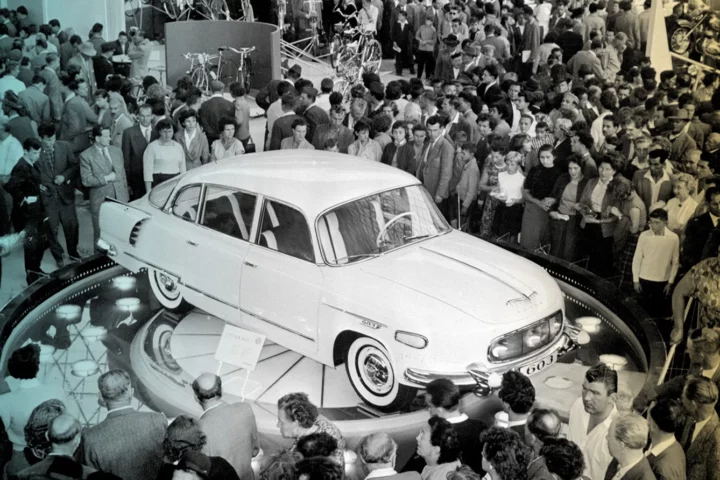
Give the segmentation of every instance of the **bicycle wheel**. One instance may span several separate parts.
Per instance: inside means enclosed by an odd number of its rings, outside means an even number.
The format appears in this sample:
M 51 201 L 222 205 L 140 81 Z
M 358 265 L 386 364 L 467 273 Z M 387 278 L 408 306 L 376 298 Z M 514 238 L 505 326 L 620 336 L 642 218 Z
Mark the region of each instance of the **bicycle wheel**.
M 141 7 L 137 0 L 125 0 L 124 5 L 125 15 L 130 18 L 135 18 L 139 12 Z
M 376 40 L 373 40 L 366 44 L 362 57 L 362 67 L 365 72 L 374 73 L 378 74 L 382 61 L 382 51 L 380 43 Z
M 341 93 L 343 97 L 343 103 L 349 105 L 351 98 L 350 99 L 351 84 L 348 80 L 344 78 L 340 78 L 335 80 L 333 87 L 333 91 Z
M 221 66 L 220 71 L 218 77 L 221 82 L 227 87 L 232 83 L 238 80 L 238 63 L 233 60 L 228 60 L 223 62 Z
M 359 69 L 357 52 L 352 48 L 345 45 L 340 48 L 337 55 L 337 63 L 336 68 L 339 74 L 351 77 L 355 77 L 358 69 Z
M 200 67 L 195 69 L 192 73 L 191 78 L 193 85 L 200 89 L 202 93 L 206 93 L 209 87 L 207 74 L 204 68 Z

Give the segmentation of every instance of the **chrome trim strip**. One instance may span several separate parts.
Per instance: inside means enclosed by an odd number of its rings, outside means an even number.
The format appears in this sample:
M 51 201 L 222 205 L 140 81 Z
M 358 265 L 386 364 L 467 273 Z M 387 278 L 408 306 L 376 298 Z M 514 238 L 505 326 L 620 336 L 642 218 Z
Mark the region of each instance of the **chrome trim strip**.
M 293 330 L 287 327 L 274 322 L 240 307 L 238 308 L 241 312 L 246 314 L 277 327 L 294 334 L 313 342 L 316 342 L 316 340 L 308 336 Z
M 370 322 L 376 324 L 381 328 L 387 328 L 387 326 L 381 322 L 376 321 L 358 314 L 348 311 L 330 304 L 323 302 L 323 305 L 352 316 L 364 321 Z M 362 324 L 364 325 L 369 327 L 368 325 Z
M 151 267 L 164 272 L 177 278 L 179 283 L 180 283 L 181 276 L 179 274 L 169 271 L 166 269 L 157 265 L 147 261 L 127 251 L 123 251 L 123 253 L 132 258 L 138 261 L 146 264 Z
M 186 283 L 178 282 L 186 287 L 206 297 L 235 309 L 240 310 L 239 306 L 233 304 L 211 295 L 205 292 Z

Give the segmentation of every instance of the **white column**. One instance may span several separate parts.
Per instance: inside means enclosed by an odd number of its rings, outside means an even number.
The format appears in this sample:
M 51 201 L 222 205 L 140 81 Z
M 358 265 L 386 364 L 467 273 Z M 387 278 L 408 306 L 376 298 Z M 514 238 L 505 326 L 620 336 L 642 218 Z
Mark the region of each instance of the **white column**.
M 669 41 L 666 29 L 663 4 L 661 0 L 653 0 L 652 2 L 646 54 L 651 59 L 651 64 L 657 73 L 657 81 L 660 82 L 660 72 L 667 70 L 672 70 L 672 60 L 670 54 L 668 41 Z

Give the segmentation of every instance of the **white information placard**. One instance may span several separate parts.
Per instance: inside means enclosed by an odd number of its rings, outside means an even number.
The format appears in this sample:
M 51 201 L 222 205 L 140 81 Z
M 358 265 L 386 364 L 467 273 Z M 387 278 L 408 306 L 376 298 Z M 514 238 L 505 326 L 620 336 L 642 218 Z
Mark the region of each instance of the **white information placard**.
M 257 363 L 265 341 L 266 335 L 260 334 L 231 325 L 225 324 L 219 344 L 215 354 L 215 359 L 222 363 L 226 363 L 240 367 L 249 371 L 253 371 Z

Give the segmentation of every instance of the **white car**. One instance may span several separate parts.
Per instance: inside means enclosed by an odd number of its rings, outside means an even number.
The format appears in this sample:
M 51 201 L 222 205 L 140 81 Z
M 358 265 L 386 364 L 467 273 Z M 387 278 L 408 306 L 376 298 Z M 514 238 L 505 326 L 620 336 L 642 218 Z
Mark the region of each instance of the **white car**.
M 366 403 L 381 411 L 395 411 L 410 402 L 419 388 L 437 378 L 449 378 L 459 385 L 487 387 L 488 375 L 516 368 L 529 375 L 550 365 L 575 345 L 566 332 L 563 294 L 555 281 L 540 266 L 475 237 L 452 229 L 442 217 L 429 195 L 417 178 L 385 165 L 334 153 L 292 150 L 243 156 L 223 163 L 203 166 L 155 187 L 147 196 L 128 205 L 107 200 L 100 209 L 100 247 L 121 265 L 134 272 L 147 268 L 153 292 L 163 306 L 172 310 L 191 304 L 233 324 L 268 335 L 268 339 L 333 368 L 344 363 L 354 389 Z

